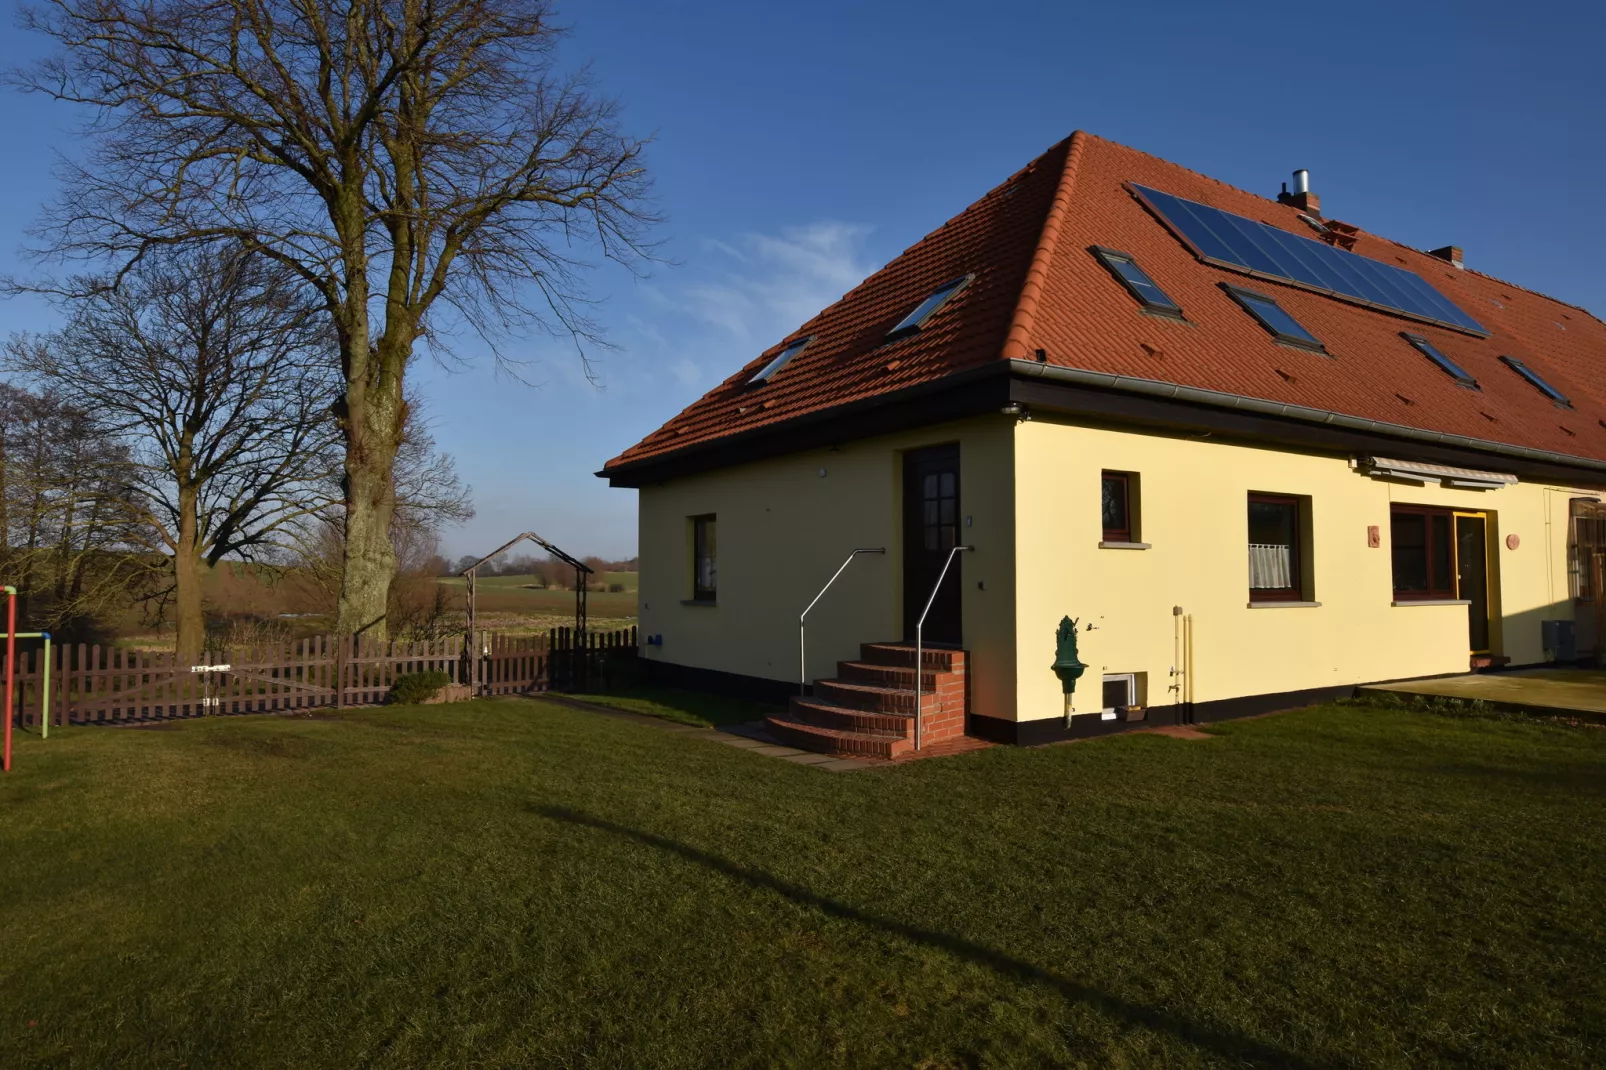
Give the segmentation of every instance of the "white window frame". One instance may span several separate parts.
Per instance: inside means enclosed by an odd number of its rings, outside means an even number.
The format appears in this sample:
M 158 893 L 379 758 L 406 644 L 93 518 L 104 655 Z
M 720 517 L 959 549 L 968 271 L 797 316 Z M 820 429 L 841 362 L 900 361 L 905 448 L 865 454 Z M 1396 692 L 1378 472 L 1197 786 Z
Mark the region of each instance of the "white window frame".
M 1117 681 L 1125 681 L 1127 688 L 1127 696 L 1128 700 L 1124 705 L 1136 705 L 1138 700 L 1138 694 L 1137 673 L 1133 672 L 1126 673 L 1103 673 L 1101 684 L 1106 684 Z M 1115 720 L 1119 715 L 1115 707 L 1104 707 L 1101 712 L 1101 720 Z M 1101 688 L 1101 703 L 1103 698 L 1102 686 Z

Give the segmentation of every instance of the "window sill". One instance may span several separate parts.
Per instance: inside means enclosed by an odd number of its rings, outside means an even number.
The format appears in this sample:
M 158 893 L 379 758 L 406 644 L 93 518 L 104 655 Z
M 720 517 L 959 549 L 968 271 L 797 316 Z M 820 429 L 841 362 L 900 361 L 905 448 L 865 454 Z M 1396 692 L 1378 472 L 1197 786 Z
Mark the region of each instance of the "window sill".
M 1151 548 L 1151 544 L 1144 542 L 1116 541 L 1102 540 L 1097 544 L 1100 549 L 1145 550 Z
M 1320 601 L 1271 600 L 1265 601 L 1251 601 L 1247 604 L 1249 609 L 1309 608 L 1317 608 L 1323 606 Z
M 705 607 L 712 607 L 717 606 L 717 600 L 709 599 L 683 599 L 680 604 L 684 606 Z
M 1391 606 L 1396 607 L 1430 606 L 1469 606 L 1473 603 L 1469 600 L 1445 599 L 1409 599 L 1405 600 L 1395 600 L 1391 602 Z

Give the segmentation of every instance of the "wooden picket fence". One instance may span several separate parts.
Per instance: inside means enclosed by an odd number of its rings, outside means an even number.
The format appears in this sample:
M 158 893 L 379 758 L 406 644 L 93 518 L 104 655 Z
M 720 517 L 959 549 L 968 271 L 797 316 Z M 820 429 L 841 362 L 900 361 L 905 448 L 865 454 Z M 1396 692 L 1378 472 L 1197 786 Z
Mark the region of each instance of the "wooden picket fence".
M 275 712 L 381 704 L 398 675 L 434 670 L 444 671 L 454 683 L 469 682 L 474 674 L 461 637 L 429 642 L 387 642 L 354 637 L 322 636 L 290 644 L 237 650 L 209 665 L 193 665 L 172 655 L 86 645 L 55 646 L 51 652 L 49 711 L 43 711 L 44 657 L 37 645 L 19 650 L 12 713 L 23 726 L 39 726 L 46 715 L 51 725 L 122 723 L 215 715 Z M 505 695 L 557 690 L 573 691 L 604 688 L 630 682 L 635 667 L 636 631 L 631 628 L 615 632 L 575 634 L 574 629 L 557 629 L 539 636 L 483 635 L 478 668 L 481 695 Z

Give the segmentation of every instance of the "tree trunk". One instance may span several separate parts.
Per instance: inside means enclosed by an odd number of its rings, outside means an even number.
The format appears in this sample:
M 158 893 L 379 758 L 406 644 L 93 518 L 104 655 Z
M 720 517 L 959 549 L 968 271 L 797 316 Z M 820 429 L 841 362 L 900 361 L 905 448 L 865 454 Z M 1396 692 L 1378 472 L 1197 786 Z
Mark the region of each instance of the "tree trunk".
M 198 538 L 196 511 L 196 491 L 182 488 L 179 493 L 180 505 L 180 525 L 174 553 L 176 635 L 176 650 L 180 663 L 196 664 L 202 660 L 205 644 L 205 622 L 202 587 L 205 570 Z
M 337 618 L 337 634 L 388 639 L 387 607 L 389 591 L 397 570 L 397 559 L 391 537 L 391 526 L 396 504 L 394 466 L 405 416 L 398 375 L 356 396 L 349 390 L 344 475 L 346 504 L 342 579 Z

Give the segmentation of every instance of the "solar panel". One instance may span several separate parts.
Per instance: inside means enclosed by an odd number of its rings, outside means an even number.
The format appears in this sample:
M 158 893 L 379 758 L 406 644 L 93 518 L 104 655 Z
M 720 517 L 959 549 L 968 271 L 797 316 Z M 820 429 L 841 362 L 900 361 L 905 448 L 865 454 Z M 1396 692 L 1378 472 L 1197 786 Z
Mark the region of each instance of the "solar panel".
M 1290 283 L 1347 300 L 1485 337 L 1489 332 L 1415 273 L 1266 224 L 1132 183 L 1141 200 L 1203 260 L 1250 274 Z

